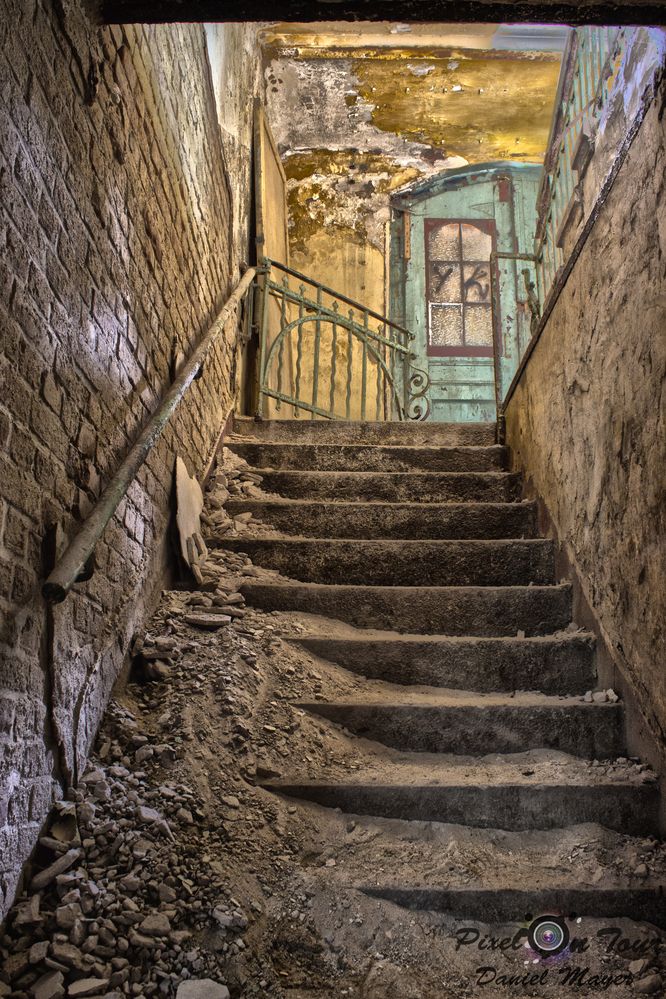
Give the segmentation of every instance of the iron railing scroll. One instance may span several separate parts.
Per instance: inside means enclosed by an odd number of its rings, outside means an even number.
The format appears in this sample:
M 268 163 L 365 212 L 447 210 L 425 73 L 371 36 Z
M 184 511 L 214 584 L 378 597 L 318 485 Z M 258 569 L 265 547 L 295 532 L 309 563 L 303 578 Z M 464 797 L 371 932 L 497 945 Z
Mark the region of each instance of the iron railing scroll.
M 428 374 L 414 367 L 413 334 L 407 329 L 348 297 L 283 264 L 264 258 L 258 268 L 252 307 L 253 322 L 259 337 L 258 397 L 257 416 L 279 415 L 328 419 L 394 421 L 426 419 L 428 413 L 427 392 L 429 384 Z

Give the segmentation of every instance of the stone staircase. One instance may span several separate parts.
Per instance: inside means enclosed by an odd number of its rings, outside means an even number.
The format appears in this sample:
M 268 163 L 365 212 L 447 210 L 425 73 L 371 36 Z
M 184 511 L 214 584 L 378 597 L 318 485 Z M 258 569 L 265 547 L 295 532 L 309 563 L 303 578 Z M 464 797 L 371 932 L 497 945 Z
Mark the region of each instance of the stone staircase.
M 417 864 L 404 862 L 397 846 L 388 872 L 372 870 L 360 851 L 338 876 L 372 894 L 412 908 L 426 908 L 490 922 L 520 920 L 528 910 L 605 918 L 622 916 L 666 924 L 663 887 L 613 864 L 629 836 L 659 835 L 659 790 L 654 774 L 625 757 L 623 704 L 583 700 L 583 694 L 596 686 L 594 638 L 572 625 L 572 588 L 556 579 L 553 543 L 536 536 L 536 505 L 520 500 L 521 476 L 508 471 L 508 449 L 494 444 L 494 425 L 355 424 L 238 419 L 226 445 L 262 476 L 262 498 L 232 499 L 226 506 L 231 515 L 249 512 L 275 530 L 221 540 L 221 547 L 249 554 L 255 565 L 278 571 L 284 579 L 250 579 L 242 588 L 248 604 L 270 611 L 299 612 L 335 620 L 336 627 L 291 639 L 307 652 L 367 680 L 367 692 L 337 701 L 307 700 L 298 707 L 358 740 L 353 771 L 335 767 L 313 781 L 294 760 L 292 776 L 263 783 L 271 791 L 356 816 L 382 817 L 423 843 Z M 609 844 L 607 868 L 595 884 L 587 884 L 574 863 L 565 877 L 540 864 L 540 837 L 550 844 L 581 823 L 594 823 Z M 441 873 L 439 834 L 425 833 L 423 823 L 445 823 L 487 838 L 487 867 L 474 884 Z M 524 832 L 524 879 L 516 876 L 522 858 L 513 856 L 511 866 L 493 860 L 499 830 Z

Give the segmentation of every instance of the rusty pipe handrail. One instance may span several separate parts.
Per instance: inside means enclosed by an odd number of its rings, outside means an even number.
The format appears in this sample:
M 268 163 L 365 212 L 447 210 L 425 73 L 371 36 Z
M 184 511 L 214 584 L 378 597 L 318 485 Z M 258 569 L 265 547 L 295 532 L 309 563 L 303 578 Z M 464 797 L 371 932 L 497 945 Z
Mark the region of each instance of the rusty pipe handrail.
M 211 348 L 223 332 L 234 310 L 240 303 L 256 276 L 256 268 L 251 267 L 245 273 L 207 332 L 169 388 L 156 410 L 107 486 L 80 530 L 59 559 L 42 586 L 42 594 L 49 603 L 57 603 L 63 601 L 75 583 L 80 579 L 87 578 L 86 569 L 103 532 L 149 453 L 157 442 L 188 388 L 200 370 Z

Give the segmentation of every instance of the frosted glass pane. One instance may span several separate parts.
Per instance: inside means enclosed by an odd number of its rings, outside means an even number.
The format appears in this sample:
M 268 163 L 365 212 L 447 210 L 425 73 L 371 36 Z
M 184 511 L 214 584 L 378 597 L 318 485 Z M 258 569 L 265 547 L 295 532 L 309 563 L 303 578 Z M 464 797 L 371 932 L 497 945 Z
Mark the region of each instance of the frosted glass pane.
M 431 261 L 429 268 L 429 300 L 435 302 L 461 302 L 460 265 L 456 264 L 437 261 Z
M 463 341 L 462 314 L 462 307 L 458 305 L 431 305 L 430 310 L 430 344 L 436 346 L 454 346 L 461 345 Z
M 431 260 L 447 260 L 451 261 L 460 259 L 459 223 L 444 223 L 429 230 L 428 245 L 428 255 Z
M 490 272 L 489 264 L 483 263 L 464 264 L 465 300 L 469 302 L 490 302 L 491 298 Z
M 471 346 L 492 346 L 492 312 L 490 306 L 478 305 L 470 305 L 465 307 L 465 342 Z
M 492 247 L 492 238 L 490 234 L 486 233 L 474 226 L 469 224 L 461 224 L 463 248 L 463 258 L 467 260 L 489 260 Z

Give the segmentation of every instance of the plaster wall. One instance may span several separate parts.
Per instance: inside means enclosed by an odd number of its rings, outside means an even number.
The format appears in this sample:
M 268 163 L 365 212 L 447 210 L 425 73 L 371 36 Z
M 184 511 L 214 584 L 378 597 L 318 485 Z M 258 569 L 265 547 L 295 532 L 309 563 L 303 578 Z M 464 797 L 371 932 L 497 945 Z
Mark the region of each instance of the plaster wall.
M 618 674 L 630 684 L 643 714 L 663 750 L 666 733 L 664 538 L 666 523 L 666 391 L 666 116 L 666 87 L 662 81 L 608 197 L 522 373 L 506 409 L 507 440 L 517 467 L 526 471 L 530 492 L 542 498 L 565 554 L 577 570 L 585 600 L 595 615 Z
M 321 30 L 299 25 L 269 27 L 263 32 L 267 112 L 283 158 L 288 184 L 291 260 L 307 273 L 345 293 L 386 311 L 385 282 L 380 282 L 379 256 L 384 254 L 391 196 L 411 184 L 452 168 L 494 159 L 540 163 L 545 150 L 559 71 L 562 34 L 551 49 L 541 34 L 510 42 L 527 50 L 507 50 L 508 40 L 497 38 L 496 26 L 470 25 L 462 32 L 426 25 L 402 37 L 386 25 L 379 33 L 346 25 L 321 25 Z M 329 252 L 322 252 L 324 232 Z
M 251 194 L 253 187 L 252 175 L 254 98 L 259 97 L 263 90 L 261 51 L 258 39 L 259 27 L 252 23 L 215 23 L 205 25 L 206 46 L 210 67 L 221 146 L 231 198 L 232 235 L 230 269 L 238 279 L 243 263 L 255 263 L 254 237 Z M 245 341 L 238 355 L 234 376 L 238 400 L 238 412 L 250 413 L 253 402 L 253 386 L 255 358 L 253 346 Z
M 233 371 L 238 331 L 231 323 L 174 420 L 121 503 L 96 550 L 96 572 L 49 615 L 39 592 L 54 546 L 61 550 L 75 533 L 171 381 L 174 362 L 191 351 L 223 303 L 236 277 L 243 224 L 232 222 L 234 197 L 221 146 L 204 33 L 200 25 L 93 28 L 77 2 L 1 0 L 0 9 L 0 452 L 0 918 L 6 910 L 53 798 L 80 772 L 113 685 L 125 663 L 132 636 L 140 628 L 166 576 L 169 557 L 167 534 L 175 454 L 185 454 L 194 474 L 202 474 L 233 400 Z
M 584 117 L 584 129 L 590 137 L 591 156 L 577 173 L 577 183 L 561 231 L 561 245 L 565 261 L 573 248 L 612 168 L 626 136 L 640 112 L 646 94 L 651 95 L 655 78 L 660 72 L 666 58 L 666 28 L 623 27 L 620 31 L 618 39 L 620 54 L 613 64 L 611 77 L 605 85 L 609 95 L 598 118 Z

